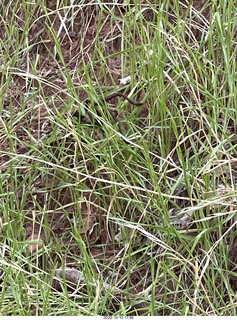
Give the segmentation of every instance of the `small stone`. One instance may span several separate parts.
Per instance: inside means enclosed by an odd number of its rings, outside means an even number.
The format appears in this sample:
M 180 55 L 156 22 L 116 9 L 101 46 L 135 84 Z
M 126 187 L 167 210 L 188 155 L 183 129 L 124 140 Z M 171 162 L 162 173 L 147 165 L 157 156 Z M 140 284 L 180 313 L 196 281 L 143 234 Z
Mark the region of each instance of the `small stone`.
M 131 76 L 130 75 L 124 78 L 120 79 L 120 85 L 124 85 L 130 83 L 131 81 Z

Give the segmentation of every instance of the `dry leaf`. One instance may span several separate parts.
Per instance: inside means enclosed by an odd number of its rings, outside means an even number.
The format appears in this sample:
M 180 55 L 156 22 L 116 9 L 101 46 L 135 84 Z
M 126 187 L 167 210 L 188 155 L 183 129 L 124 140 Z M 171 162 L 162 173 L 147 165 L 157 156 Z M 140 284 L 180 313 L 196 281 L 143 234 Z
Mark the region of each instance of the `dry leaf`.
M 28 248 L 29 248 L 30 253 L 32 254 L 36 252 L 42 248 L 43 241 L 41 240 L 43 239 L 40 239 L 38 234 L 34 234 L 30 235 L 27 239 L 27 241 L 30 241 L 35 240 L 33 244 L 29 244 Z

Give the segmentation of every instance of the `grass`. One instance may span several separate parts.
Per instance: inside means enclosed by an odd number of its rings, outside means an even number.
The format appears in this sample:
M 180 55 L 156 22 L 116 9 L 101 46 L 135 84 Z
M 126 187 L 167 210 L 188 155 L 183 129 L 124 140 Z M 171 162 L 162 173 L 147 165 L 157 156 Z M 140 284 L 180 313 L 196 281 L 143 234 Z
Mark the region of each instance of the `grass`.
M 236 315 L 235 291 L 229 279 L 236 274 L 229 266 L 229 252 L 235 242 L 236 228 L 236 97 L 236 7 L 234 1 L 211 2 L 209 19 L 205 18 L 205 11 L 194 10 L 191 4 L 187 8 L 178 1 L 156 1 L 148 2 L 134 1 L 134 5 L 116 6 L 106 3 L 57 1 L 57 7 L 46 8 L 45 1 L 26 2 L 12 1 L 5 3 L 1 2 L 0 59 L 1 63 L 0 138 L 1 250 L 0 315 L 232 315 Z M 122 88 L 135 100 L 145 101 L 143 107 L 131 105 L 119 98 L 116 109 L 120 115 L 118 123 L 111 114 L 110 104 L 103 102 L 103 97 Z M 82 272 L 75 284 L 66 278 L 66 270 L 69 266 Z M 131 83 L 118 86 L 118 79 L 131 75 Z M 40 243 L 42 247 L 30 254 L 29 246 Z M 73 32 L 78 32 L 78 45 L 73 49 Z M 64 269 L 62 278 L 58 277 L 57 269 Z M 40 240 L 28 238 L 29 234 L 36 234 Z M 89 124 L 82 120 L 90 114 Z M 75 110 L 80 114 L 73 118 Z

